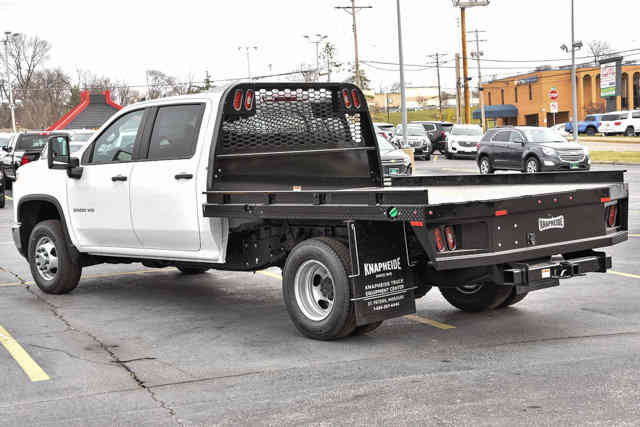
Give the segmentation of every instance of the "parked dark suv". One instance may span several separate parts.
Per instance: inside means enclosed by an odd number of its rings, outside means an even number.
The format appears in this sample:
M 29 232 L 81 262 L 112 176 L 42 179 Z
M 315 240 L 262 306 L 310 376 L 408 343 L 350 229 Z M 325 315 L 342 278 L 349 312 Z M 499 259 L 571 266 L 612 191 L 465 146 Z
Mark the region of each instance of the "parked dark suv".
M 538 127 L 515 127 L 511 128 L 491 128 L 481 140 L 476 160 L 481 174 L 489 174 L 497 170 L 517 170 L 528 173 L 534 173 L 544 171 L 571 170 L 589 170 L 591 162 L 588 149 L 581 144 L 570 142 L 557 132 L 550 128 Z
M 421 124 L 425 129 L 431 142 L 431 153 L 437 149 L 442 154 L 446 154 L 447 137 L 454 123 L 435 121 L 412 121 L 411 124 Z

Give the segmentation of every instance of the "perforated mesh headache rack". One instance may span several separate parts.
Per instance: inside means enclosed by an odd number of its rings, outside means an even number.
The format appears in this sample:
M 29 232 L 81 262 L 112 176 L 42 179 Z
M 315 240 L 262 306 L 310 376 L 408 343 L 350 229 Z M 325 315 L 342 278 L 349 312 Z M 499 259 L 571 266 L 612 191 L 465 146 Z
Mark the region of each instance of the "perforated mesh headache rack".
M 347 186 L 382 185 L 382 176 L 376 138 L 364 95 L 356 86 L 344 83 L 241 83 L 228 88 L 221 99 L 221 111 L 214 142 L 214 167 L 210 177 L 210 189 L 247 189 L 266 187 L 284 189 L 285 185 Z
M 362 93 L 357 88 L 355 94 L 361 99 L 360 108 L 356 108 L 351 100 L 353 88 L 345 85 L 287 84 L 241 85 L 233 88 L 226 97 L 223 118 L 218 136 L 216 153 L 220 155 L 320 149 L 366 147 L 363 128 L 370 124 L 362 120 L 362 113 L 367 111 Z M 246 90 L 253 90 L 254 103 L 248 111 L 243 101 L 240 111 L 236 111 L 233 105 L 236 90 L 243 91 L 243 97 L 247 97 Z M 352 108 L 346 109 L 342 96 L 342 89 L 348 90 Z

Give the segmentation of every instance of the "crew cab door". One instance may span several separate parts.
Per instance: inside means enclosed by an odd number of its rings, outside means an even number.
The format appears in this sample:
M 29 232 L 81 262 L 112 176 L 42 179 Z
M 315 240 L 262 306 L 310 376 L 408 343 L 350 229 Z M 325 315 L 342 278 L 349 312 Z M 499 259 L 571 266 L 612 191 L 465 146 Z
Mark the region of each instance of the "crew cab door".
M 130 212 L 130 182 L 134 149 L 140 138 L 141 125 L 144 115 L 144 109 L 127 113 L 114 121 L 101 133 L 83 155 L 82 162 L 83 173 L 80 179 L 67 178 L 68 208 L 71 222 L 80 247 L 98 247 L 139 248 L 140 244 L 133 231 Z
M 142 161 L 133 164 L 131 187 L 131 196 L 132 204 L 131 215 L 134 230 L 144 249 L 153 249 L 183 251 L 196 251 L 200 249 L 200 240 L 198 194 L 196 179 L 198 158 L 196 154 L 197 142 L 205 108 L 205 103 L 186 104 L 159 106 L 149 116 L 151 120 L 145 128 L 145 143 L 141 152 Z

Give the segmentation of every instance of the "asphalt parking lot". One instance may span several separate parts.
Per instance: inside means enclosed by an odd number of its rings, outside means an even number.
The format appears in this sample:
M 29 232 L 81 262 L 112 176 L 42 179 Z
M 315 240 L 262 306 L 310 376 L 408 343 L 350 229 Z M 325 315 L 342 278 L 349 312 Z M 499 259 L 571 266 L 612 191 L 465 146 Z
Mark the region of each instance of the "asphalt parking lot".
M 157 425 L 266 424 L 519 425 L 638 425 L 640 418 L 640 203 L 635 194 L 640 186 L 640 166 L 597 166 L 593 169 L 627 169 L 626 178 L 631 187 L 631 240 L 606 251 L 614 257 L 613 271 L 564 281 L 561 286 L 530 294 L 516 306 L 487 313 L 464 313 L 447 304 L 436 289 L 417 301 L 417 315 L 391 320 L 371 334 L 335 342 L 316 342 L 302 337 L 291 324 L 281 299 L 278 269 L 254 274 L 211 271 L 203 276 L 184 276 L 174 269 L 149 269 L 138 264 L 86 267 L 79 288 L 67 296 L 44 295 L 32 282 L 28 266 L 15 250 L 9 234 L 12 200 L 0 213 L 0 273 L 0 407 L 0 425 Z M 417 174 L 477 173 L 474 161 L 435 159 L 415 165 Z

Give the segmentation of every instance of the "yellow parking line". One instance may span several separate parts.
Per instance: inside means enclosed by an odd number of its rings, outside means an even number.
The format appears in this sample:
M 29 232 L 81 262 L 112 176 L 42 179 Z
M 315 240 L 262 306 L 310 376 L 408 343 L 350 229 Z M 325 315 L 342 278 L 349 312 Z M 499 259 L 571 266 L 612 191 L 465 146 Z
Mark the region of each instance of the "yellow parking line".
M 12 197 L 5 195 L 5 198 L 9 200 L 13 200 Z
M 424 324 L 430 325 L 440 329 L 446 330 L 455 328 L 455 326 L 450 325 L 443 323 L 430 319 L 414 314 L 406 315 L 404 317 L 411 320 Z
M 0 342 L 23 370 L 33 383 L 34 382 L 50 380 L 50 378 L 42 368 L 37 364 L 17 341 L 0 325 Z
M 20 282 L 19 282 L 10 282 L 6 283 L 0 283 L 0 287 L 4 287 L 19 286 L 24 284 Z
M 438 155 L 434 155 L 433 157 L 435 158 L 432 160 L 437 161 L 438 159 Z
M 630 237 L 640 237 L 640 234 L 629 234 Z
M 607 273 L 608 273 L 625 277 L 640 279 L 640 275 L 638 275 L 627 273 L 619 272 L 611 270 L 608 270 Z
M 258 271 L 258 273 L 274 278 L 281 280 L 282 278 L 282 276 L 280 274 L 265 270 L 261 270 L 263 271 Z

